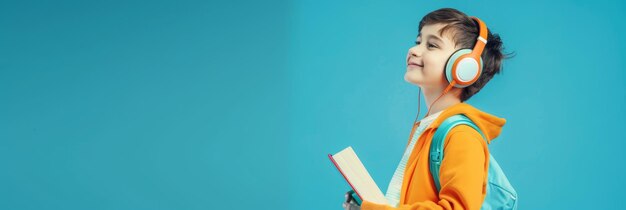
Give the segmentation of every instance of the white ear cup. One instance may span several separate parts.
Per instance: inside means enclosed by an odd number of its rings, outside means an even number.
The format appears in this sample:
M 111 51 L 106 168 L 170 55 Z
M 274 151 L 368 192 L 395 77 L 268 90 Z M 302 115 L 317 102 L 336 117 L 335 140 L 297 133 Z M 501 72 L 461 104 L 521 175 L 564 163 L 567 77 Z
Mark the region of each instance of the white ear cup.
M 465 83 L 471 81 L 476 77 L 480 76 L 480 74 L 482 63 L 482 57 L 479 62 L 472 58 L 465 58 L 459 61 L 455 75 L 453 75 L 452 67 L 455 61 L 460 57 L 467 54 L 469 54 L 473 51 L 470 49 L 460 49 L 451 55 L 446 64 L 445 73 L 446 78 L 449 83 L 455 80 L 457 81 L 454 86 L 458 88 L 463 88 L 472 84 L 463 85 L 458 82 L 463 82 Z
M 479 70 L 478 62 L 475 59 L 466 57 L 459 61 L 458 65 L 457 63 L 457 68 L 455 77 L 459 80 L 463 82 L 468 82 L 473 80 L 474 78 L 478 76 Z

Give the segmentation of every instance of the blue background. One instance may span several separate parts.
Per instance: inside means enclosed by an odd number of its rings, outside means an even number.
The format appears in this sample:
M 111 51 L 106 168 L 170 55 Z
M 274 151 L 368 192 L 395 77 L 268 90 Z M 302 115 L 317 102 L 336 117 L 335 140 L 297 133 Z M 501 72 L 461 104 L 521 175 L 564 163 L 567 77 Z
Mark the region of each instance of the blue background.
M 626 77 L 624 71 L 625 4 L 617 1 L 445 1 L 271 1 L 240 1 L 218 2 L 196 1 L 120 1 L 98 2 L 74 1 L 1 1 L 0 6 L 0 209 L 341 209 L 343 194 L 349 187 L 325 156 L 352 145 L 384 193 L 405 145 L 417 110 L 418 88 L 404 81 L 406 51 L 413 44 L 420 19 L 429 12 L 442 7 L 451 7 L 482 18 L 493 32 L 500 34 L 508 51 L 514 51 L 518 56 L 504 62 L 504 70 L 467 103 L 507 120 L 501 135 L 490 147 L 520 195 L 520 209 L 626 209 L 620 190 L 626 188 L 622 130 L 626 97 Z

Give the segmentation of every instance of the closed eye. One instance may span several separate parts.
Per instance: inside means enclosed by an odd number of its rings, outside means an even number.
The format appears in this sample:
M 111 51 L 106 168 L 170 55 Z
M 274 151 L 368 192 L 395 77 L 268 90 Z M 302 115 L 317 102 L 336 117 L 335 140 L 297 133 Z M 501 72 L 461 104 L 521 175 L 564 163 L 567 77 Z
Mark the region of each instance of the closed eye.
M 434 44 L 430 43 L 426 43 L 428 44 L 427 47 L 430 48 L 438 48 L 438 46 Z M 422 43 L 419 41 L 415 41 L 415 45 L 419 45 Z

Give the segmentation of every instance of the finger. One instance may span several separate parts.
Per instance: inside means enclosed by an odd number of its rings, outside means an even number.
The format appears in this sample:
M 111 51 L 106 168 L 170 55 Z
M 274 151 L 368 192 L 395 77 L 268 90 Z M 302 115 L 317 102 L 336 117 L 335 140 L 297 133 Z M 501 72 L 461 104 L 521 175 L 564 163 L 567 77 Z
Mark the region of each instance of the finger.
M 347 195 L 345 201 L 345 202 L 349 203 L 353 201 L 354 201 L 354 197 L 351 195 Z
M 355 210 L 360 209 L 360 207 L 354 204 L 349 204 L 348 209 L 349 210 Z

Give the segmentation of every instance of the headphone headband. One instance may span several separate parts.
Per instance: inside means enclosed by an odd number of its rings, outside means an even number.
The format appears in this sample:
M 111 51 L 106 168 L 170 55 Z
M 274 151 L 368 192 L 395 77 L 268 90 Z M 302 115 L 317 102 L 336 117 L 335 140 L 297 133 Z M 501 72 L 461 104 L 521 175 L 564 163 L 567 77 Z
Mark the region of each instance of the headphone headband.
M 480 57 L 483 51 L 488 39 L 488 30 L 486 24 L 481 20 L 477 17 L 473 16 L 471 18 L 476 21 L 479 31 L 479 36 L 477 37 L 477 41 L 472 51 L 473 57 L 480 59 Z

